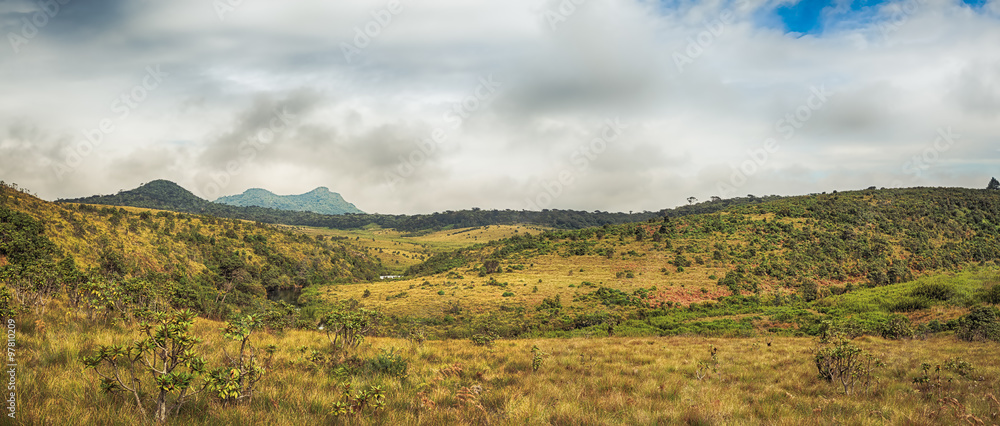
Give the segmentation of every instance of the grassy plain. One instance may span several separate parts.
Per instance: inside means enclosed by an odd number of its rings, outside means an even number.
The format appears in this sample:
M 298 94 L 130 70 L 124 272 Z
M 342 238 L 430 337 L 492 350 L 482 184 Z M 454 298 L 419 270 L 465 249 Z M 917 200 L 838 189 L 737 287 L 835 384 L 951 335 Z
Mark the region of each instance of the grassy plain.
M 361 358 L 373 357 L 383 349 L 396 348 L 409 366 L 405 377 L 359 372 L 343 375 L 312 366 L 299 348 L 326 349 L 329 344 L 319 331 L 291 330 L 262 336 L 261 343 L 278 345 L 272 368 L 255 398 L 249 405 L 225 406 L 204 393 L 182 408 L 171 424 L 264 424 L 287 425 L 316 424 L 563 424 L 955 424 L 978 419 L 990 425 L 1000 421 L 997 399 L 1000 364 L 996 363 L 996 343 L 965 343 L 945 334 L 928 340 L 885 340 L 869 336 L 854 342 L 884 360 L 887 366 L 877 371 L 878 382 L 869 393 L 848 395 L 838 386 L 820 379 L 812 362 L 816 341 L 808 338 L 761 337 L 740 339 L 688 337 L 533 339 L 497 340 L 492 347 L 475 346 L 467 340 L 428 341 L 420 344 L 394 338 L 369 338 L 355 353 Z M 141 423 L 131 400 L 101 394 L 94 372 L 84 370 L 77 358 L 103 344 L 126 342 L 138 335 L 128 328 L 95 324 L 58 305 L 44 313 L 21 316 L 17 341 L 17 423 L 22 424 L 90 424 L 121 425 Z M 347 382 L 356 390 L 375 383 L 385 389 L 386 409 L 336 417 L 329 412 Z M 222 323 L 198 318 L 193 332 L 204 341 L 197 347 L 211 363 L 221 362 L 225 342 L 221 335 Z M 939 380 L 928 385 L 914 384 L 922 363 L 940 366 L 957 357 L 975 367 L 966 377 L 944 372 Z M 537 371 L 533 371 L 531 348 L 536 345 L 545 354 Z M 717 348 L 717 365 L 700 367 L 699 361 L 708 360 L 710 348 Z

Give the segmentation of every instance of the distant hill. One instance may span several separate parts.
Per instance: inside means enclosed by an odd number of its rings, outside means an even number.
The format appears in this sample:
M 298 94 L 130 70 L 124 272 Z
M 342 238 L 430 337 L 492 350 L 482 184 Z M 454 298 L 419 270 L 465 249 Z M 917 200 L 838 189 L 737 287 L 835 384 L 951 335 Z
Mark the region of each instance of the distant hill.
M 653 218 L 674 217 L 716 212 L 739 206 L 757 204 L 783 198 L 778 196 L 755 197 L 751 196 L 728 199 L 717 199 L 653 212 L 647 211 L 633 213 L 547 209 L 541 211 L 509 210 L 484 210 L 477 208 L 416 215 L 357 214 L 348 213 L 340 215 L 321 214 L 308 211 L 295 211 L 253 206 L 243 207 L 212 202 L 199 198 L 189 191 L 170 181 L 156 180 L 129 191 L 122 191 L 116 194 L 57 200 L 56 202 L 139 207 L 254 221 L 299 226 L 323 227 L 335 229 L 354 229 L 374 224 L 384 228 L 391 228 L 407 232 L 499 225 L 528 224 L 563 229 L 572 229 L 646 221 Z
M 259 188 L 252 188 L 239 195 L 221 197 L 213 202 L 217 203 L 243 207 L 256 206 L 281 210 L 315 212 L 320 214 L 339 215 L 348 213 L 359 214 L 365 213 L 352 204 L 345 201 L 339 193 L 331 192 L 327 187 L 320 187 L 300 195 L 277 195 L 267 190 Z

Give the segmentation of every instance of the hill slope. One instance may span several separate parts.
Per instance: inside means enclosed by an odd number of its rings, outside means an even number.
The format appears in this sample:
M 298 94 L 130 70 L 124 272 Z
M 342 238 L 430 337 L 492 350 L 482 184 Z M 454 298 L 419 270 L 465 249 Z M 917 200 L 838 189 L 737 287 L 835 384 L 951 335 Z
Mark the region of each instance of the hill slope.
M 264 189 L 256 188 L 247 189 L 243 194 L 221 197 L 214 201 L 216 203 L 243 207 L 254 206 L 284 210 L 313 212 L 321 214 L 338 215 L 349 213 L 364 214 L 355 205 L 344 200 L 340 194 L 331 191 L 325 187 L 319 187 L 305 194 L 280 196 Z
M 554 210 L 530 211 L 472 209 L 416 215 L 357 214 L 329 215 L 303 211 L 292 211 L 261 207 L 243 207 L 214 203 L 201 199 L 173 182 L 157 180 L 135 189 L 111 195 L 56 200 L 60 202 L 151 208 L 181 212 L 299 226 L 323 227 L 334 229 L 356 229 L 372 225 L 409 232 L 502 225 L 528 224 L 563 229 L 578 229 L 587 227 L 643 221 L 659 217 L 678 217 L 694 214 L 715 212 L 740 205 L 754 204 L 782 198 L 777 196 L 735 198 L 723 200 L 718 199 L 656 212 L 622 213 L 595 211 Z
M 49 203 L 0 184 L 0 279 L 11 288 L 32 287 L 30 276 L 50 274 L 54 282 L 73 281 L 72 289 L 96 283 L 147 282 L 156 296 L 175 306 L 194 308 L 204 312 L 225 312 L 225 304 L 248 306 L 263 302 L 263 297 L 285 290 L 326 283 L 375 280 L 385 270 L 377 260 L 341 239 L 313 237 L 257 223 L 160 211 L 95 207 L 87 205 Z M 200 200 L 169 185 L 152 183 L 168 201 L 181 205 L 198 206 Z M 149 206 L 161 205 L 162 199 L 146 198 L 134 193 L 126 195 L 142 200 Z

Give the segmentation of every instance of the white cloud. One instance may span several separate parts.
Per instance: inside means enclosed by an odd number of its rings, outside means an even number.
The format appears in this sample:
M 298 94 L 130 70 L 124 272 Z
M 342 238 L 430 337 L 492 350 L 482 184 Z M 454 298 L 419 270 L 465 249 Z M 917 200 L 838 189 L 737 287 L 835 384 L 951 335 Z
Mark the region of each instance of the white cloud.
M 654 210 L 713 195 L 769 136 L 781 143 L 733 194 L 791 194 L 892 184 L 982 186 L 996 171 L 997 116 L 1000 111 L 1000 3 L 994 0 L 977 11 L 950 0 L 928 0 L 906 10 L 900 2 L 875 7 L 864 15 L 828 10 L 836 20 L 821 33 L 797 38 L 760 24 L 767 2 L 680 2 L 668 8 L 649 1 L 587 0 L 570 13 L 558 10 L 560 2 L 525 0 L 485 5 L 455 0 L 408 2 L 347 62 L 342 43 L 353 45 L 356 31 L 384 19 L 388 1 L 336 2 L 306 5 L 246 2 L 220 19 L 209 1 L 131 2 L 109 0 L 78 6 L 71 2 L 15 53 L 8 44 L 0 48 L 0 178 L 26 186 L 48 199 L 112 192 L 158 178 L 171 179 L 198 193 L 239 154 L 239 145 L 269 119 L 268 110 L 291 102 L 302 119 L 230 179 L 224 194 L 261 186 L 279 193 L 299 193 L 325 185 L 368 211 L 402 213 L 478 207 L 519 209 L 564 170 L 575 175 L 548 207 L 593 210 Z M 573 161 L 574 152 L 600 134 L 606 120 L 618 117 L 631 126 L 581 171 Z M 62 180 L 53 169 L 104 119 L 114 120 L 115 129 Z M 917 178 L 905 171 L 905 163 L 933 143 L 938 128 L 952 127 L 961 137 Z M 157 65 L 170 74 L 123 118 L 113 101 L 142 83 L 147 67 Z M 835 93 L 785 140 L 777 122 L 806 104 L 815 86 Z M 408 177 L 390 188 L 385 179 L 438 128 L 445 137 Z M 25 8 L 0 8 L 0 34 L 19 33 Z M 503 83 L 494 96 L 474 99 L 482 77 Z M 463 103 L 475 107 L 458 127 L 449 112 Z M 561 13 L 554 31 L 544 12 Z M 678 70 L 677 53 L 691 60 Z

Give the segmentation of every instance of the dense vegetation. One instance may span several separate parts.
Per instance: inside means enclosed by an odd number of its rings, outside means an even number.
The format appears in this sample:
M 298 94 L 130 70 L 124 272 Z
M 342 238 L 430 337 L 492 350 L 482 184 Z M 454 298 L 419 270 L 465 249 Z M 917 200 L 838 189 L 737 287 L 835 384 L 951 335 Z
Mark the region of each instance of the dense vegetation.
M 653 212 L 630 213 L 592 212 L 565 210 L 524 211 L 504 210 L 483 210 L 476 208 L 458 211 L 450 211 L 421 215 L 358 214 L 328 215 L 299 211 L 290 211 L 259 207 L 243 207 L 209 202 L 198 197 L 172 182 L 161 180 L 155 180 L 135 189 L 111 195 L 59 200 L 59 202 L 137 207 L 248 220 L 266 223 L 345 229 L 361 228 L 372 224 L 401 231 L 410 232 L 507 224 L 529 224 L 564 229 L 574 229 L 647 220 L 656 217 L 672 217 L 720 211 L 738 205 L 751 204 L 781 198 L 776 196 L 735 198 L 726 200 L 716 199 L 706 202 Z
M 123 209 L 70 204 L 51 204 L 19 192 L 6 185 L 0 185 L 0 279 L 21 301 L 31 297 L 40 307 L 62 292 L 77 304 L 88 303 L 95 309 L 128 310 L 123 305 L 137 304 L 150 309 L 160 304 L 177 308 L 188 308 L 222 318 L 235 307 L 243 309 L 267 307 L 265 296 L 321 284 L 373 280 L 385 271 L 380 264 L 345 241 L 309 236 L 257 223 L 168 212 L 132 211 Z
M 16 322 L 18 421 L 30 423 L 132 424 L 155 421 L 183 424 L 461 424 L 621 424 L 806 423 L 817 420 L 855 424 L 994 423 L 1000 420 L 1000 403 L 992 393 L 1000 378 L 994 355 L 1000 336 L 1000 277 L 996 191 L 927 188 L 855 192 L 738 203 L 723 211 L 697 215 L 652 217 L 642 222 L 524 234 L 433 256 L 397 280 L 376 281 L 384 269 L 353 240 L 308 235 L 260 223 L 172 212 L 47 203 L 0 184 L 0 315 Z M 296 306 L 268 301 L 265 296 L 302 287 Z

